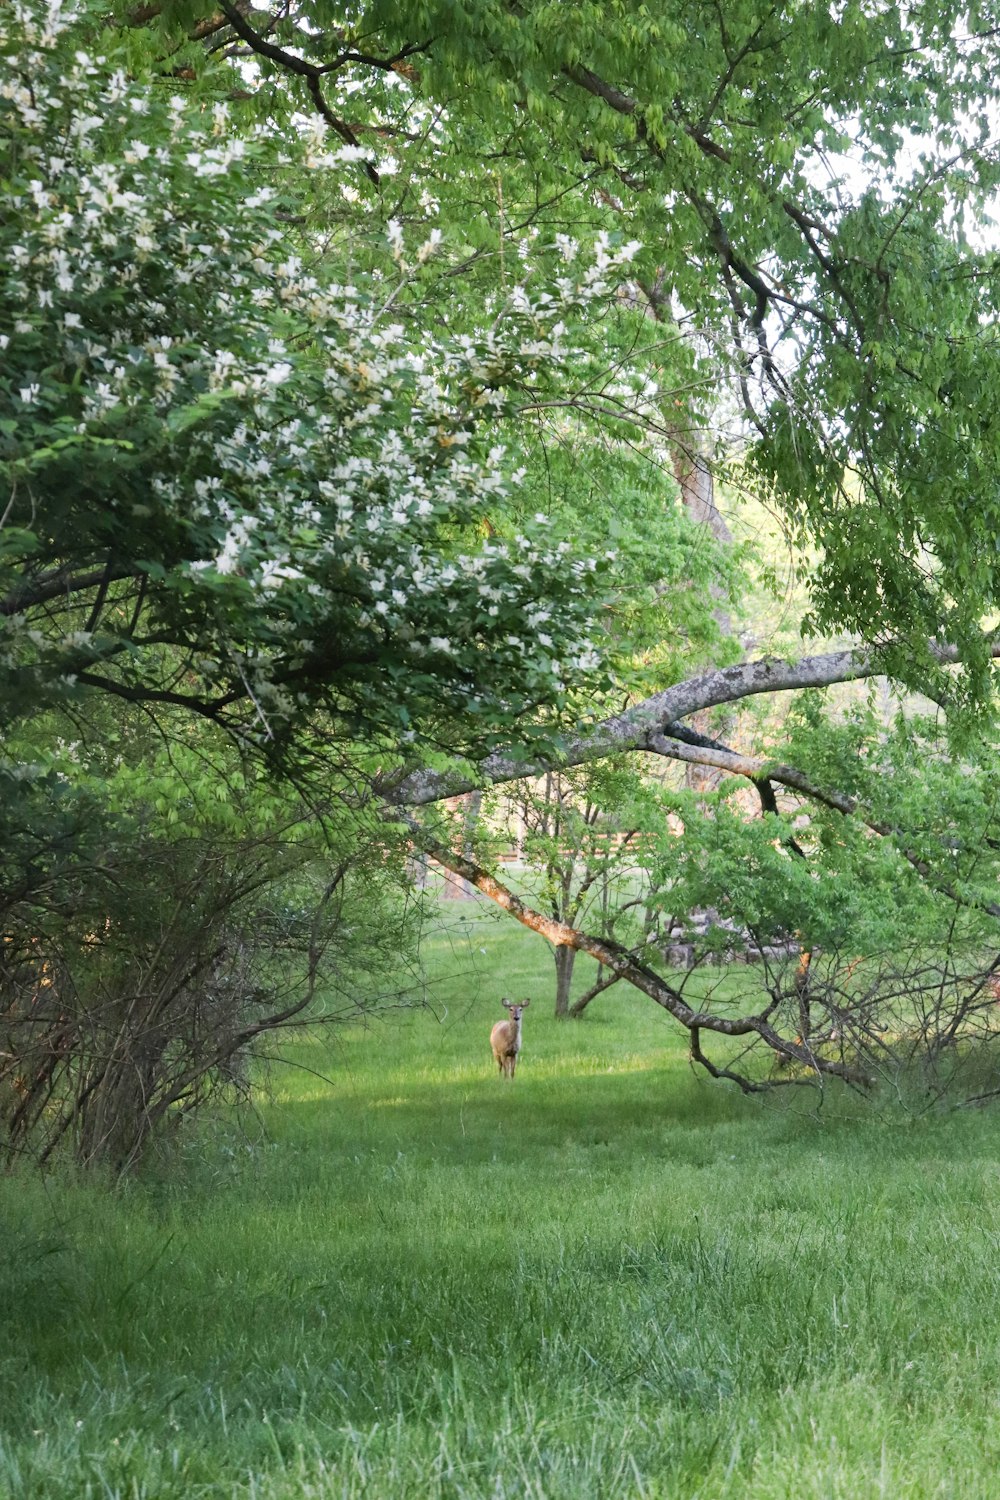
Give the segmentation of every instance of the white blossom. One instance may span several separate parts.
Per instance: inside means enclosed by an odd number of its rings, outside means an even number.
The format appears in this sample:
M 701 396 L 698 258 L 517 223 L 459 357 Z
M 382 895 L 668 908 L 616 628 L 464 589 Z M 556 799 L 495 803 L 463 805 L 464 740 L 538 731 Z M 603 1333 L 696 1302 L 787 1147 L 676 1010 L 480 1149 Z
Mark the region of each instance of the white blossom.
M 135 492 L 121 512 L 144 519 L 157 514 L 200 537 L 201 556 L 180 565 L 193 597 L 212 601 L 227 577 L 234 601 L 251 595 L 268 620 L 267 646 L 248 673 L 268 711 L 293 713 L 295 704 L 267 675 L 296 637 L 286 590 L 315 640 L 377 628 L 411 652 L 449 655 L 483 673 L 515 651 L 535 702 L 564 669 L 540 648 L 584 671 L 597 662 L 584 590 L 590 576 L 570 553 L 504 532 L 505 501 L 513 486 L 529 482 L 512 436 L 509 449 L 494 436 L 513 408 L 512 391 L 545 386 L 574 365 L 573 320 L 626 251 L 599 240 L 594 254 L 565 237 L 556 237 L 564 275 L 553 283 L 533 264 L 535 236 L 520 236 L 525 284 L 509 288 L 482 330 L 451 333 L 446 314 L 432 330 L 388 314 L 391 287 L 416 278 L 445 241 L 434 227 L 406 264 L 403 225 L 394 218 L 377 245 L 369 240 L 343 285 L 297 253 L 267 208 L 275 193 L 242 165 L 244 142 L 231 133 L 225 105 L 208 110 L 178 94 L 173 100 L 88 56 L 32 100 L 18 84 L 18 126 L 39 142 L 18 188 L 18 236 L 8 251 L 8 287 L 16 286 L 21 314 L 0 338 L 6 363 L 21 336 L 50 340 L 56 359 L 17 355 L 10 382 L 36 424 L 62 397 L 46 372 L 67 361 L 79 385 L 69 429 L 96 442 L 89 459 L 98 478 L 108 437 L 122 430 L 114 412 L 155 418 L 158 441 L 137 456 Z M 340 191 L 358 202 L 356 166 L 372 152 L 347 146 L 322 153 L 325 168 L 353 172 Z M 623 403 L 657 395 L 625 372 L 617 378 Z M 492 622 L 523 619 L 524 640 Z M 552 589 L 562 601 L 553 616 L 544 602 Z M 116 297 L 117 327 L 107 317 L 108 294 Z M 207 206 L 216 194 L 226 210 L 215 217 Z M 437 207 L 425 192 L 421 208 L 431 216 Z M 225 675 L 221 656 L 210 671 Z

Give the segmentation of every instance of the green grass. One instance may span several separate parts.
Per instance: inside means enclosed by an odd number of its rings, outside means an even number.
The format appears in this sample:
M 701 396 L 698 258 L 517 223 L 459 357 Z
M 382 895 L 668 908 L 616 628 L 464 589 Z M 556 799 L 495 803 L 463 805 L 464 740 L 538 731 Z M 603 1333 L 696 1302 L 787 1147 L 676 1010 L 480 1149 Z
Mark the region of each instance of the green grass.
M 551 963 L 538 940 L 457 903 L 447 911 L 451 932 L 428 947 L 430 1009 L 294 1048 L 295 1067 L 275 1065 L 272 1102 L 241 1131 L 221 1119 L 187 1142 L 181 1156 L 117 1195 L 60 1178 L 0 1182 L 0 1494 L 4 1497 L 387 1497 L 535 1497 L 539 1500 L 705 1497 L 995 1496 L 1000 1445 L 1000 1179 L 997 1117 L 973 1111 L 911 1119 L 801 1092 L 762 1104 L 692 1075 L 674 1024 L 644 998 L 613 990 L 576 1026 L 551 1019 Z M 498 1079 L 487 1044 L 500 994 L 537 996 L 525 1017 L 524 1053 L 512 1086 Z

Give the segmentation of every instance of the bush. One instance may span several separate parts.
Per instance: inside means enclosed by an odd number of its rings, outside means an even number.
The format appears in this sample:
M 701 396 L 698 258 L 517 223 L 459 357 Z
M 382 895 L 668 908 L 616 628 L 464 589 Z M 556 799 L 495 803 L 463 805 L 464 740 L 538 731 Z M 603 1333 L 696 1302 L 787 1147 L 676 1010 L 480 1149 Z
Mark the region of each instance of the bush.
M 82 1166 L 104 1164 L 119 1172 L 136 1165 L 152 1140 L 221 1091 L 245 1091 L 261 1039 L 281 1027 L 359 1013 L 377 984 L 372 975 L 398 965 L 407 922 L 383 847 L 369 842 L 367 856 L 358 851 L 351 822 L 323 826 L 289 797 L 282 803 L 236 777 L 228 781 L 229 800 L 209 819 L 193 785 L 177 777 L 174 800 L 162 797 L 162 778 L 123 770 L 101 797 L 84 773 L 73 782 L 50 770 L 19 780 L 8 774 L 6 859 L 0 891 L 0 1144 L 9 1157 L 25 1153 L 45 1163 L 55 1152 L 70 1152 Z

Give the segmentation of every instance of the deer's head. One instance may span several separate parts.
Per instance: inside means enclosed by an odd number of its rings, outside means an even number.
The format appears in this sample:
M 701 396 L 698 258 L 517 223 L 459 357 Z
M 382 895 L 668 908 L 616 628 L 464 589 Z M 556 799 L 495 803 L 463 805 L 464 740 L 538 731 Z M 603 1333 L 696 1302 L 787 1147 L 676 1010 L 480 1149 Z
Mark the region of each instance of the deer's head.
M 530 999 L 526 998 L 521 1003 L 511 1002 L 505 999 L 501 999 L 501 1004 L 509 1013 L 511 1018 L 515 1023 L 519 1021 L 523 1011 L 530 1003 Z

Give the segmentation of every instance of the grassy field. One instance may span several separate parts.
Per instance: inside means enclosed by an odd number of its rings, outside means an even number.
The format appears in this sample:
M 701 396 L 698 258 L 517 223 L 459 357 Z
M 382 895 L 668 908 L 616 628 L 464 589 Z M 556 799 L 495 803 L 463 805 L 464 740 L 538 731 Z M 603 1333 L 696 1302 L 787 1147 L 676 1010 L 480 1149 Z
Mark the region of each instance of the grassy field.
M 629 1497 L 995 1497 L 1000 1483 L 1000 1118 L 975 1110 L 913 1119 L 803 1092 L 761 1103 L 692 1076 L 673 1023 L 642 997 L 612 991 L 577 1025 L 551 1019 L 551 959 L 532 936 L 457 902 L 447 909 L 451 929 L 428 946 L 431 1008 L 295 1047 L 294 1066 L 276 1065 L 261 1121 L 213 1122 L 175 1159 L 117 1195 L 57 1178 L 0 1181 L 0 1497 L 200 1497 L 536 1497 L 541 1500 Z M 499 1081 L 487 1047 L 500 995 L 534 994 L 517 1080 Z

